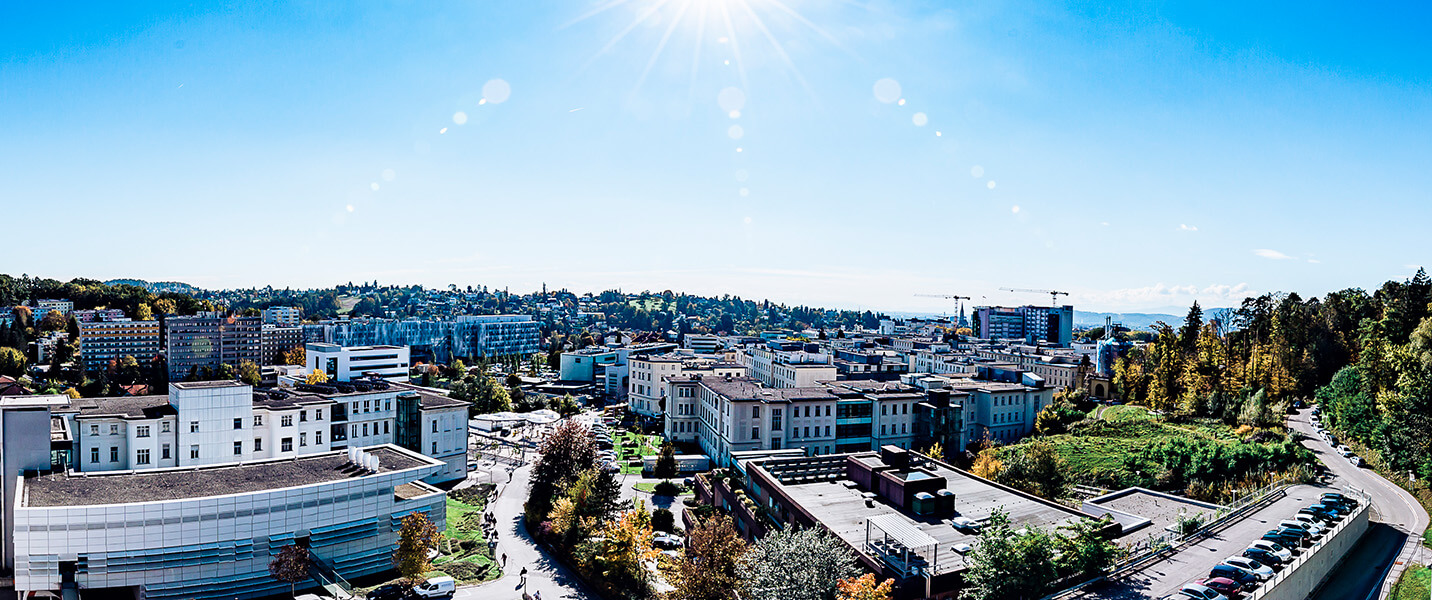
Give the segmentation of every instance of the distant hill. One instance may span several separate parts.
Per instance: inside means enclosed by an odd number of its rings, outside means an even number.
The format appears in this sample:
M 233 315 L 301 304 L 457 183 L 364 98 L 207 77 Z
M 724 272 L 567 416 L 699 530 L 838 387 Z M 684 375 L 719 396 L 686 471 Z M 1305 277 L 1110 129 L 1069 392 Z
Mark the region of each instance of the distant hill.
M 1116 313 L 1088 312 L 1075 310 L 1074 323 L 1075 327 L 1104 327 L 1107 317 L 1112 317 L 1114 322 L 1135 330 L 1148 330 L 1159 321 L 1176 326 L 1183 324 L 1183 317 L 1159 313 Z
M 144 280 L 130 279 L 115 279 L 104 282 L 108 285 L 117 285 L 124 284 L 142 287 L 154 293 L 176 292 L 177 293 L 192 294 L 201 290 L 189 284 L 180 282 L 149 282 Z

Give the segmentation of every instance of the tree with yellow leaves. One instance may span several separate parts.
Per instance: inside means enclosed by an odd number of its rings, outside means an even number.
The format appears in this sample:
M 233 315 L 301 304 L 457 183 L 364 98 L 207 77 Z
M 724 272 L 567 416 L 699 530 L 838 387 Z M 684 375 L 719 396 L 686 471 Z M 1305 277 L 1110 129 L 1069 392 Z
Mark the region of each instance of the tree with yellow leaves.
M 328 377 L 326 373 L 320 369 L 314 369 L 307 374 L 305 382 L 309 385 L 326 383 L 328 381 Z
M 854 577 L 840 580 L 837 584 L 837 600 L 890 600 L 893 588 L 893 579 L 878 580 L 873 574 L 868 573 L 858 577 Z
M 577 553 L 579 559 L 602 587 L 615 597 L 646 596 L 650 585 L 650 574 L 645 565 L 660 554 L 652 545 L 652 531 L 649 514 L 644 504 L 639 502 L 636 508 L 622 513 L 620 517 L 606 526 L 598 537 L 579 548 Z
M 1003 462 L 998 458 L 996 449 L 990 448 L 982 451 L 978 454 L 970 471 L 978 477 L 990 480 L 995 480 L 1003 469 Z

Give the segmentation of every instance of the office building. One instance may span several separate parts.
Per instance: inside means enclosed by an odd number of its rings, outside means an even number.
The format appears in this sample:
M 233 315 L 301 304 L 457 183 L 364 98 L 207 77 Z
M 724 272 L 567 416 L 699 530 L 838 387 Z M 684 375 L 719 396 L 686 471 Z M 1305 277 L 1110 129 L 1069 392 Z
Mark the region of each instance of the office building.
M 683 336 L 682 343 L 682 347 L 690 350 L 698 354 L 714 354 L 721 346 L 720 337 L 716 335 L 706 334 L 698 334 L 688 333 Z
M 296 307 L 273 306 L 263 309 L 262 314 L 262 323 L 282 327 L 296 327 L 302 322 L 302 312 L 300 308 Z
M 76 310 L 72 312 L 72 316 L 80 323 L 109 320 L 121 319 L 125 318 L 124 312 L 119 309 L 89 309 L 85 310 Z
M 405 382 L 409 375 L 409 348 L 400 346 L 362 346 L 344 347 L 333 344 L 312 343 L 305 345 L 306 371 L 322 370 L 330 381 L 346 382 L 361 377 L 377 377 L 394 382 Z
M 269 563 L 282 547 L 297 544 L 307 546 L 316 563 L 309 580 L 298 583 L 300 590 L 323 586 L 325 594 L 336 595 L 345 591 L 342 581 L 390 570 L 402 516 L 422 512 L 441 530 L 445 529 L 445 492 L 420 481 L 443 468 L 439 461 L 391 444 L 364 448 L 361 452 L 330 451 L 293 458 L 255 460 L 214 465 L 94 474 L 58 473 L 19 477 L 13 529 L 5 529 L 14 546 L 14 589 L 26 598 L 37 592 L 172 600 L 253 598 L 288 594 L 291 586 L 269 575 Z
M 715 357 L 669 352 L 669 353 L 633 355 L 628 360 L 629 379 L 627 401 L 629 410 L 642 416 L 656 418 L 665 414 L 690 418 L 695 414 L 691 412 L 682 412 L 681 407 L 666 409 L 665 404 L 669 391 L 667 384 L 668 380 L 685 376 L 711 375 L 718 376 L 746 376 L 746 368 L 738 364 L 722 361 Z M 684 426 L 675 427 L 676 434 L 695 433 Z M 682 440 L 690 437 L 677 435 Z
M 1026 343 L 1035 344 L 1042 342 L 1067 348 L 1073 341 L 1074 306 L 1050 307 L 1028 305 L 1020 307 L 979 307 L 975 309 L 973 332 L 976 337 L 994 340 L 1022 340 Z
M 140 321 L 125 319 L 82 321 L 78 323 L 79 335 L 79 357 L 86 370 L 91 371 L 106 369 L 111 361 L 118 362 L 123 356 L 132 356 L 142 364 L 148 364 L 163 352 L 160 340 L 160 323 L 154 320 Z
M 303 325 L 305 341 L 329 343 L 344 346 L 376 346 L 381 345 L 408 346 L 413 355 L 427 357 L 431 360 L 446 363 L 455 357 L 470 358 L 489 358 L 514 355 L 527 356 L 540 351 L 541 326 L 528 315 L 468 315 L 454 318 L 432 319 L 396 319 L 374 318 L 332 320 L 321 323 Z
M 283 355 L 295 348 L 304 347 L 303 334 L 303 329 L 296 326 L 280 326 L 267 323 L 263 323 L 260 334 L 260 344 L 263 361 L 260 365 L 276 365 L 285 364 Z
M 909 371 L 909 361 L 904 355 L 894 350 L 878 348 L 862 348 L 860 349 L 838 349 L 834 351 L 833 363 L 836 368 L 837 377 L 842 380 L 866 379 L 884 381 L 895 381 Z
M 169 316 L 163 323 L 170 379 L 175 381 L 190 378 L 213 378 L 224 364 L 237 369 L 240 362 L 246 360 L 258 365 L 263 363 L 261 340 L 261 318 L 257 316 L 247 317 L 222 314 L 218 312 L 201 312 L 192 316 Z
M 771 388 L 811 387 L 822 381 L 834 381 L 837 377 L 837 368 L 833 363 L 831 355 L 823 351 L 818 344 L 789 340 L 769 340 L 763 345 L 754 345 L 743 350 L 741 356 L 743 363 L 748 369 L 748 374 Z
M 559 379 L 563 381 L 571 381 L 592 382 L 596 381 L 598 372 L 603 370 L 599 367 L 617 364 L 618 355 L 615 349 L 606 347 L 593 347 L 561 353 L 559 367 Z

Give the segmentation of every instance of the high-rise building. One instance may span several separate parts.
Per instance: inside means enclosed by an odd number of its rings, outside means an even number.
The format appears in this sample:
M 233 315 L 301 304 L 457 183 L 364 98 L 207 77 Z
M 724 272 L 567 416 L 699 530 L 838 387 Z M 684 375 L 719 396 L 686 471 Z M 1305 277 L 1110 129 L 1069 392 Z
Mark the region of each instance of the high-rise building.
M 287 327 L 264 323 L 261 330 L 261 349 L 263 361 L 260 365 L 273 365 L 284 364 L 283 354 L 295 348 L 304 346 L 303 335 L 303 329 L 297 326 Z
M 402 319 L 373 318 L 332 320 L 303 326 L 305 341 L 335 344 L 342 346 L 408 346 L 414 356 L 427 356 L 438 362 L 448 362 L 454 357 L 492 357 L 533 354 L 540 350 L 541 334 L 540 324 L 527 315 L 468 315 L 454 318 L 430 319 Z
M 261 336 L 261 317 L 227 316 L 218 312 L 202 312 L 192 316 L 170 316 L 164 322 L 169 376 L 171 380 L 181 380 L 193 374 L 202 376 L 205 368 L 215 372 L 224 364 L 237 368 L 241 361 L 250 361 L 257 365 L 263 363 Z
M 125 356 L 132 356 L 142 364 L 153 360 L 163 349 L 160 342 L 160 324 L 156 320 L 138 321 L 126 319 L 78 322 L 80 358 L 86 370 L 97 370 L 106 368 L 111 360 L 117 361 Z
M 1073 340 L 1074 307 L 1070 305 L 1051 307 L 1028 305 L 1020 307 L 976 307 L 973 323 L 975 337 L 990 339 L 1020 339 L 1031 344 L 1042 342 L 1065 347 L 1069 346 Z
M 270 324 L 282 327 L 297 327 L 302 319 L 302 312 L 300 308 L 296 307 L 275 306 L 267 308 L 262 311 L 263 324 Z

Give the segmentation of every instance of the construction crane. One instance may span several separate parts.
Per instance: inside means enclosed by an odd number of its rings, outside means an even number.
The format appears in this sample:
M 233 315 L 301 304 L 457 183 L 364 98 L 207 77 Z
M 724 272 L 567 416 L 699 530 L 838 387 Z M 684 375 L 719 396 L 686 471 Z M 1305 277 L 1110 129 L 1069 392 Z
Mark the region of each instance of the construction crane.
M 944 294 L 915 294 L 915 296 L 920 297 L 938 298 L 960 300 L 967 300 L 972 299 L 969 297 L 956 295 Z
M 1051 295 L 1051 306 L 1058 306 L 1058 296 L 1061 295 L 1069 296 L 1068 292 L 1052 290 L 1042 289 L 1005 288 L 1001 288 L 1001 291 L 1020 293 L 1042 293 Z

